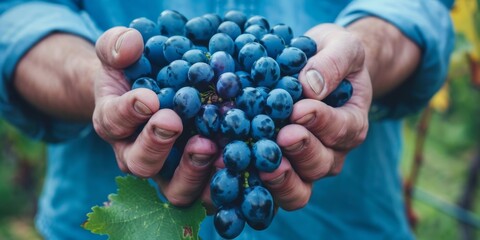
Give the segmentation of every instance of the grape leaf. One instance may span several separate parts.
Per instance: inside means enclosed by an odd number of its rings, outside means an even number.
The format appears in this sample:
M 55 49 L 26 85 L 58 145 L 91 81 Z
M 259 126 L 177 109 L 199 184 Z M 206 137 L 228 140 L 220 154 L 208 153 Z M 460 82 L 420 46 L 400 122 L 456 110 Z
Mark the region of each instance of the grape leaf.
M 107 234 L 111 240 L 135 239 L 141 239 L 145 240 L 152 239 L 199 239 L 198 234 L 201 221 L 205 218 L 206 214 L 205 208 L 198 201 L 188 208 L 179 208 L 160 200 L 154 187 L 149 184 L 147 180 L 131 176 L 117 177 L 118 193 L 108 195 L 110 202 L 105 206 L 96 206 L 92 208 L 92 212 L 87 214 L 88 220 L 82 227 L 96 234 Z

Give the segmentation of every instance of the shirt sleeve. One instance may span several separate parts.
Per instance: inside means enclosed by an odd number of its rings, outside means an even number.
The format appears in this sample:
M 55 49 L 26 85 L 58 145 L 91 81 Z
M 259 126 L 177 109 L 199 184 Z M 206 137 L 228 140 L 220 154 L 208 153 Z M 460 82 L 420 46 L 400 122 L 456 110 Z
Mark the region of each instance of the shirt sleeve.
M 91 19 L 72 2 L 67 1 L 63 4 L 52 3 L 47 1 L 39 2 L 5 1 L 0 4 L 0 116 L 18 128 L 24 133 L 35 139 L 53 142 L 62 141 L 92 129 L 90 124 L 84 124 L 65 122 L 58 119 L 53 119 L 34 109 L 25 102 L 14 89 L 12 84 L 14 72 L 17 64 L 26 52 L 36 44 L 51 33 L 58 32 L 73 34 L 88 40 L 93 43 L 101 33 Z
M 429 100 L 443 84 L 446 78 L 450 57 L 454 44 L 454 33 L 448 9 L 453 5 L 453 0 L 445 0 L 441 1 L 433 0 L 400 1 L 388 0 L 357 0 L 349 4 L 336 19 L 337 24 L 345 26 L 363 17 L 372 16 L 381 18 L 396 26 L 403 34 L 414 42 L 421 48 L 422 54 L 421 62 L 414 73 L 407 81 L 385 97 L 376 100 L 371 104 L 370 115 L 371 119 L 399 118 L 417 112 L 427 105 Z

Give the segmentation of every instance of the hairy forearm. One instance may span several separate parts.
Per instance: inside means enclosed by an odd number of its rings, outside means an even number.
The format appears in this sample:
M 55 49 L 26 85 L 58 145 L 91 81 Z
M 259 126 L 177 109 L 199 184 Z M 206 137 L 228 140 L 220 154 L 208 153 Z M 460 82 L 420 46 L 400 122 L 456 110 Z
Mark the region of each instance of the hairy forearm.
M 394 26 L 383 20 L 373 17 L 369 17 L 358 20 L 347 27 L 347 29 L 359 38 L 363 42 L 365 50 L 366 65 L 372 80 L 373 94 L 373 99 L 384 96 L 404 82 L 415 70 L 420 62 L 421 54 L 420 48 L 413 42 L 406 37 Z
M 24 99 L 34 107 L 48 115 L 66 120 L 77 121 L 91 121 L 94 105 L 94 89 L 93 84 L 94 80 L 93 76 L 95 69 L 100 63 L 96 55 L 94 46 L 90 43 L 83 39 L 72 35 L 64 34 L 52 34 L 44 39 L 36 45 L 22 58 L 17 67 L 15 72 L 14 83 L 15 88 Z

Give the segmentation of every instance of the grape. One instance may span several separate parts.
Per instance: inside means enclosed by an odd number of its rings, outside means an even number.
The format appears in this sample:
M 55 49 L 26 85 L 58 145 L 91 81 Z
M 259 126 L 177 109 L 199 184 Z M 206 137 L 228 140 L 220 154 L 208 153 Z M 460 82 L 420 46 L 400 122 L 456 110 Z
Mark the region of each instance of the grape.
M 252 150 L 253 155 L 255 160 L 255 164 L 256 168 L 260 171 L 267 172 L 272 172 L 277 169 L 281 162 L 282 155 L 280 147 L 273 141 L 268 139 L 260 139 L 253 145 Z
M 184 60 L 191 64 L 192 65 L 199 62 L 208 63 L 209 63 L 209 60 L 208 60 L 206 51 L 203 51 L 199 49 L 191 49 L 184 53 L 183 57 L 182 55 L 182 60 Z
M 174 10 L 163 10 L 157 20 L 157 23 L 160 30 L 160 34 L 168 37 L 176 35 L 185 35 L 185 25 L 187 21 L 186 17 Z
M 143 77 L 147 77 L 151 75 L 152 69 L 151 65 L 148 59 L 143 55 L 137 60 L 137 61 L 129 66 L 123 70 L 125 77 L 129 80 L 131 84 L 137 79 Z
M 334 107 L 340 107 L 344 105 L 351 97 L 353 92 L 353 89 L 351 84 L 349 80 L 343 79 L 334 91 L 329 94 L 326 98 L 321 101 L 325 102 L 328 105 Z
M 219 108 L 215 105 L 211 104 L 207 104 L 207 105 L 202 106 L 199 112 L 195 118 L 195 124 L 199 133 L 204 136 L 207 137 L 214 137 L 217 132 L 218 132 L 220 124 L 221 118 L 220 112 Z
M 160 103 L 160 109 L 173 109 L 173 99 L 175 94 L 175 90 L 172 88 L 162 88 L 157 95 Z
M 171 62 L 175 60 L 181 59 L 184 53 L 193 48 L 193 45 L 191 41 L 187 38 L 182 36 L 173 36 L 168 38 L 165 42 L 163 46 L 163 50 L 165 58 L 168 62 Z
M 149 60 L 151 64 L 161 67 L 165 67 L 168 63 L 166 59 L 165 58 L 163 51 L 163 46 L 165 42 L 168 38 L 164 36 L 159 35 L 149 38 L 148 40 L 145 44 L 144 53 L 145 57 Z
M 264 138 L 268 139 L 272 139 L 275 133 L 275 123 L 268 115 L 260 114 L 254 117 L 251 122 L 251 134 L 253 138 L 253 139 L 258 140 Z
M 148 77 L 141 77 L 134 81 L 133 85 L 132 86 L 132 91 L 133 89 L 142 88 L 146 88 L 151 90 L 158 94 L 160 91 L 160 89 L 154 80 Z
M 287 25 L 281 23 L 276 25 L 271 29 L 271 33 L 272 33 L 281 37 L 286 45 L 290 45 L 291 40 L 293 37 L 293 32 L 291 28 Z
M 157 24 L 145 18 L 139 18 L 132 21 L 130 25 L 140 31 L 144 40 L 144 53 L 133 65 L 123 69 L 126 79 L 131 83 L 131 89 L 146 88 L 156 92 L 161 109 L 171 108 L 180 116 L 184 129 L 176 140 L 159 174 L 163 178 L 168 180 L 172 178 L 179 163 L 188 140 L 196 134 L 214 141 L 222 152 L 221 159 L 226 167 L 217 171 L 210 180 L 210 196 L 217 210 L 213 218 L 216 231 L 222 238 L 231 239 L 237 237 L 243 230 L 246 222 L 253 229 L 262 230 L 268 227 L 273 220 L 274 210 L 274 200 L 260 178 L 260 172 L 273 172 L 280 166 L 282 159 L 282 152 L 275 140 L 279 129 L 289 124 L 289 118 L 292 113 L 294 104 L 302 98 L 302 86 L 298 80 L 299 73 L 306 64 L 308 59 L 318 51 L 314 39 L 304 36 L 294 38 L 292 29 L 286 24 L 276 24 L 270 30 L 270 24 L 267 19 L 261 16 L 253 16 L 249 18 L 242 12 L 233 10 L 225 13 L 222 19 L 219 15 L 212 13 L 188 19 L 178 12 L 166 9 L 159 15 Z M 353 91 L 351 83 L 344 79 L 337 88 L 322 101 L 333 107 L 340 107 L 351 98 Z
M 244 71 L 250 72 L 253 65 L 255 61 L 256 61 L 262 57 L 266 57 L 267 55 L 266 49 L 260 44 L 256 42 L 249 42 L 251 43 L 246 43 L 240 50 L 238 54 L 238 58 L 239 64 L 246 70 Z
M 249 226 L 257 230 L 262 230 L 267 228 L 270 224 L 273 219 L 274 209 L 273 198 L 268 190 L 261 186 L 256 186 L 245 189 L 244 199 L 241 205 L 241 210 L 242 214 L 245 218 Z
M 251 151 L 249 147 L 245 142 L 236 140 L 231 142 L 224 147 L 223 156 L 223 160 L 225 165 L 228 170 L 239 173 L 244 170 L 249 166 L 251 157 Z
M 224 16 L 224 21 L 230 21 L 235 22 L 243 31 L 243 26 L 244 26 L 247 20 L 247 16 L 243 13 L 239 11 L 232 10 L 227 12 L 226 12 Z
M 228 35 L 231 39 L 236 39 L 241 33 L 241 29 L 239 26 L 239 25 L 232 21 L 225 21 L 219 25 L 217 31 L 219 33 L 224 33 Z
M 227 54 L 233 55 L 234 53 L 235 48 L 234 47 L 234 43 L 231 37 L 225 33 L 216 33 L 216 34 L 212 36 L 209 42 L 209 47 L 210 53 L 214 53 L 219 51 L 223 51 L 229 53 Z
M 277 56 L 276 60 L 280 67 L 281 71 L 283 75 L 290 75 L 298 73 L 305 66 L 307 62 L 307 57 L 303 51 L 297 48 L 292 47 L 288 47 L 283 50 L 281 54 Z
M 259 86 L 272 87 L 276 84 L 280 77 L 280 68 L 277 62 L 273 58 L 269 57 L 261 57 L 254 63 L 251 72 L 251 76 L 255 84 Z
M 178 90 L 175 95 L 173 101 L 173 109 L 180 117 L 184 119 L 188 119 L 193 117 L 199 112 L 201 105 L 201 101 L 199 92 L 195 88 L 189 87 L 183 87 Z
M 273 34 L 266 34 L 261 38 L 260 42 L 265 48 L 269 57 L 274 58 L 275 58 L 282 52 L 285 47 L 285 43 L 283 39 L 277 35 Z
M 146 43 L 148 39 L 149 39 L 154 36 L 159 34 L 158 28 L 156 24 L 152 21 L 144 17 L 139 18 L 135 19 L 130 23 L 129 28 L 133 28 L 137 30 L 141 33 L 143 40 L 144 43 Z
M 290 95 L 286 90 L 280 89 L 275 89 L 270 91 L 266 99 L 266 105 L 265 110 L 266 114 L 270 116 L 273 120 L 280 120 L 287 119 L 290 115 L 293 109 L 293 101 Z
M 244 230 L 245 222 L 241 216 L 240 210 L 236 207 L 221 207 L 217 212 L 214 217 L 214 225 L 217 232 L 224 238 L 228 239 L 232 239 L 236 237 Z
M 298 36 L 300 37 L 293 38 L 290 45 L 291 47 L 295 47 L 301 49 L 306 55 L 309 58 L 316 54 L 317 48 L 315 41 L 310 38 L 311 37 L 305 36 Z
M 229 203 L 231 203 L 237 199 L 239 195 L 240 191 L 240 178 L 238 174 L 232 172 L 227 169 L 222 169 L 217 171 L 213 177 L 210 184 L 210 188 L 211 198 L 214 204 L 219 207 Z

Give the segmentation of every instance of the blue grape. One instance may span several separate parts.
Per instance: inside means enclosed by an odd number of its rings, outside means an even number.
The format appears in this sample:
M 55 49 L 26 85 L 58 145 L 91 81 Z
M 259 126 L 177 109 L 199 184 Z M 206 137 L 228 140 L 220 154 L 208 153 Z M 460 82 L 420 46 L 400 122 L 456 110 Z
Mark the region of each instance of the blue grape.
M 239 109 L 234 108 L 229 110 L 224 114 L 220 127 L 221 132 L 226 137 L 232 140 L 242 140 L 247 138 L 250 130 L 250 122 L 243 111 Z
M 143 40 L 144 44 L 145 43 L 152 37 L 159 34 L 159 31 L 157 26 L 156 23 L 144 17 L 140 17 L 133 20 L 129 25 L 130 28 L 133 28 L 137 30 L 141 33 Z
M 261 139 L 254 143 L 252 148 L 252 152 L 255 160 L 255 164 L 256 168 L 260 171 L 267 172 L 272 172 L 278 168 L 281 162 L 282 155 L 280 147 L 273 141 L 268 139 Z
M 195 88 L 189 87 L 183 87 L 178 90 L 175 95 L 173 101 L 173 108 L 176 113 L 183 119 L 189 119 L 193 117 L 200 111 L 201 105 L 201 100 L 199 92 Z
M 209 104 L 202 106 L 201 109 L 195 118 L 195 124 L 199 133 L 204 136 L 207 137 L 213 138 L 218 131 L 220 126 L 221 118 L 220 112 L 219 108 L 215 105 L 211 104 Z
M 251 167 L 248 171 L 247 180 L 249 188 L 250 187 L 259 186 L 263 186 L 263 183 L 259 175 L 258 170 L 253 167 Z
M 236 38 L 234 42 L 235 46 L 235 55 L 238 56 L 240 50 L 248 43 L 254 42 L 258 42 L 257 38 L 252 34 L 248 33 L 245 33 L 241 34 Z
M 261 95 L 265 100 L 267 98 L 270 91 L 270 89 L 266 87 L 263 87 L 259 86 L 261 87 L 256 87 L 257 90 Z
M 184 60 L 188 62 L 188 63 L 192 65 L 199 62 L 208 63 L 209 63 L 209 61 L 207 57 L 207 52 L 205 52 L 199 49 L 192 49 L 184 53 L 183 57 L 182 55 L 182 60 Z
M 247 20 L 247 16 L 242 12 L 234 10 L 230 10 L 224 14 L 224 16 L 223 20 L 226 21 L 231 21 L 236 23 L 240 28 L 242 30 Z
M 257 230 L 261 230 L 265 229 L 269 226 L 273 219 L 274 213 L 274 207 L 273 198 L 269 191 L 265 188 L 261 186 L 250 187 L 244 190 L 244 199 L 241 205 L 241 210 L 242 214 L 245 218 L 249 226 Z
M 251 25 L 245 29 L 244 33 L 248 33 L 254 35 L 257 39 L 261 39 L 262 37 L 268 33 L 268 29 L 264 28 L 263 26 L 257 25 Z
M 216 86 L 216 91 L 218 95 L 222 98 L 227 99 L 236 97 L 240 93 L 242 88 L 240 80 L 234 73 L 230 72 L 226 72 L 226 73 L 221 74 L 218 78 Z
M 273 58 L 269 57 L 260 57 L 254 64 L 251 70 L 251 76 L 254 83 L 259 86 L 272 87 L 275 85 L 280 78 L 280 68 L 277 62 Z
M 245 22 L 244 29 L 246 29 L 251 26 L 254 25 L 258 25 L 264 28 L 268 31 L 270 30 L 270 26 L 268 21 L 265 17 L 257 15 L 258 16 L 253 16 L 251 17 Z
M 222 73 L 229 72 L 234 72 L 235 70 L 235 62 L 231 55 L 223 51 L 219 51 L 212 54 L 210 60 L 210 65 L 214 71 L 216 77 L 220 76 Z
M 260 41 L 260 45 L 261 43 L 265 48 L 269 57 L 274 58 L 275 58 L 282 52 L 285 47 L 285 43 L 283 39 L 279 36 L 274 34 L 265 34 Z
M 340 107 L 344 105 L 351 97 L 353 93 L 353 88 L 351 84 L 347 79 L 343 79 L 334 91 L 329 94 L 326 98 L 321 101 L 325 102 L 328 105 L 332 107 Z
M 249 73 L 248 73 L 244 71 L 236 71 L 235 73 L 238 77 L 240 80 L 242 88 L 251 87 L 253 87 L 253 81 Z
M 174 146 L 175 147 L 172 147 L 159 173 L 160 176 L 167 180 L 169 180 L 173 177 L 174 173 L 180 162 L 183 151 L 179 150 L 179 148 Z
M 238 174 L 232 172 L 225 169 L 221 169 L 215 173 L 211 180 L 210 184 L 210 188 L 211 198 L 214 204 L 218 207 L 231 203 L 236 200 L 239 196 L 241 186 L 240 185 L 240 178 Z
M 234 42 L 230 36 L 224 33 L 217 33 L 211 37 L 208 44 L 210 53 L 214 53 L 219 51 L 223 51 L 229 53 L 227 54 L 233 55 L 235 50 L 234 46 Z
M 151 65 L 148 59 L 143 55 L 138 59 L 138 60 L 123 70 L 125 76 L 127 80 L 129 80 L 130 84 L 133 84 L 133 80 L 134 81 L 139 78 L 144 77 L 148 77 L 151 75 L 152 69 Z
M 275 124 L 273 120 L 267 115 L 263 114 L 259 114 L 254 117 L 251 121 L 251 135 L 254 140 L 259 140 L 263 138 L 270 139 L 272 139 L 275 133 Z
M 178 12 L 174 10 L 163 10 L 157 19 L 157 23 L 160 30 L 160 34 L 168 37 L 176 35 L 185 35 L 185 25 L 187 21 L 187 18 Z
M 225 21 L 219 25 L 217 31 L 219 33 L 224 33 L 228 35 L 231 39 L 235 40 L 242 32 L 240 27 L 239 26 L 239 25 L 232 21 Z
M 168 38 L 164 36 L 159 35 L 149 38 L 148 40 L 145 44 L 144 53 L 145 57 L 150 61 L 150 63 L 159 67 L 163 67 L 168 64 L 167 60 L 165 58 L 163 51 L 163 45 L 164 43 Z
M 291 75 L 296 74 L 306 65 L 307 61 L 307 57 L 303 51 L 297 48 L 292 47 L 288 47 L 283 50 L 281 54 L 277 56 L 276 60 L 280 67 L 281 71 L 283 75 Z
M 208 13 L 209 14 L 205 14 L 201 17 L 203 17 L 208 20 L 214 29 L 217 29 L 220 24 L 221 24 L 222 20 L 220 16 L 216 14 Z
M 221 206 L 218 210 L 214 216 L 214 225 L 217 232 L 222 238 L 228 239 L 232 239 L 238 236 L 243 230 L 245 225 L 245 220 L 242 218 L 239 207 L 231 207 Z
M 298 36 L 300 37 L 293 38 L 291 41 L 291 42 L 290 46 L 293 47 L 299 48 L 301 50 L 306 54 L 307 58 L 309 58 L 316 54 L 317 50 L 317 46 L 315 41 L 309 37 L 307 36 Z
M 194 86 L 198 89 L 205 89 L 210 83 L 213 80 L 214 76 L 214 72 L 210 65 L 206 63 L 202 62 L 199 62 L 194 64 L 189 68 L 188 73 L 188 79 L 190 84 Z
M 293 102 L 292 98 L 289 93 L 285 90 L 281 89 L 275 89 L 270 92 L 266 99 L 265 113 L 275 120 L 283 120 L 288 118 L 291 114 L 293 110 Z
M 187 21 L 186 25 L 185 26 L 185 31 L 186 37 L 187 37 L 193 42 L 196 44 L 203 44 L 208 42 L 210 38 L 214 35 L 217 29 L 210 21 L 203 17 L 196 17 Z
M 233 101 L 226 101 L 222 103 L 221 103 L 219 107 L 220 113 L 222 116 L 231 109 L 236 108 L 236 103 Z
M 156 83 L 154 79 L 147 77 L 141 77 L 134 81 L 134 82 L 131 89 L 144 88 L 151 90 L 156 93 L 158 94 L 160 91 L 160 89 Z
M 188 81 L 188 72 L 190 67 L 189 63 L 183 60 L 175 60 L 167 66 L 161 69 L 157 75 L 157 83 L 161 88 L 168 87 L 175 88 L 173 89 L 177 90 L 187 85 Z
M 224 147 L 223 154 L 223 160 L 225 167 L 231 171 L 239 173 L 245 170 L 249 166 L 251 157 L 251 151 L 249 147 L 245 142 L 236 140 L 231 142 Z
M 262 57 L 266 57 L 268 56 L 266 50 L 260 43 L 254 42 L 249 42 L 251 43 L 246 43 L 240 50 L 238 54 L 238 60 L 239 64 L 243 67 L 245 71 L 250 72 L 255 61 L 256 61 Z
M 163 46 L 163 50 L 165 58 L 168 62 L 171 62 L 175 60 L 181 59 L 184 53 L 193 48 L 193 44 L 192 43 L 188 38 L 181 36 L 170 36 L 165 42 Z
M 257 88 L 250 87 L 246 87 L 236 99 L 236 104 L 238 108 L 244 111 L 248 118 L 252 119 L 255 116 L 262 113 L 264 111 L 266 102 L 264 97 L 261 92 L 256 89 Z
M 173 109 L 173 99 L 175 94 L 175 90 L 172 88 L 162 88 L 157 95 L 158 98 L 160 103 L 160 109 Z
M 293 102 L 297 102 L 301 97 L 302 96 L 303 88 L 301 84 L 298 80 L 297 78 L 289 76 L 283 76 L 277 83 L 275 87 L 276 88 L 285 90 L 291 95 Z
M 272 33 L 281 37 L 284 41 L 286 45 L 290 45 L 291 39 L 293 39 L 293 30 L 287 25 L 281 23 L 276 25 L 271 29 L 271 33 Z

